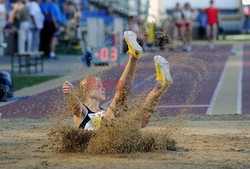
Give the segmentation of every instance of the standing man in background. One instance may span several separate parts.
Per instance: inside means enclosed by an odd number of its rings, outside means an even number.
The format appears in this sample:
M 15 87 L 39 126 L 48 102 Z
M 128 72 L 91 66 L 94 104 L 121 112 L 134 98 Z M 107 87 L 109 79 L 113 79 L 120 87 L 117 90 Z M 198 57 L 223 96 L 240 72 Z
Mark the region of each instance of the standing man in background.
M 30 49 L 30 43 L 29 45 L 30 39 L 29 41 L 30 35 L 30 27 L 29 20 L 30 18 L 29 13 L 29 9 L 28 4 L 26 0 L 18 0 L 14 5 L 12 11 L 10 12 L 9 23 L 16 26 L 18 30 L 18 51 L 19 53 L 23 53 L 29 51 Z M 28 46 L 25 45 L 28 44 Z
M 205 13 L 207 14 L 207 37 L 209 41 L 209 47 L 212 51 L 215 47 L 215 44 L 217 36 L 218 25 L 219 21 L 219 12 L 218 8 L 214 7 L 214 0 L 212 0 L 210 1 L 210 5 L 209 7 L 205 9 Z
M 207 16 L 204 11 L 205 10 L 199 10 L 199 13 L 197 17 L 197 21 L 199 22 L 199 39 L 203 39 L 202 40 L 206 38 L 206 34 L 207 20 Z
M 41 29 L 40 38 L 40 50 L 43 51 L 44 55 L 42 56 L 45 58 L 49 58 L 50 50 L 50 39 L 49 32 L 50 28 L 49 15 L 49 2 L 50 4 L 49 0 L 42 0 L 40 3 L 40 7 L 42 12 L 44 16 L 43 28 Z
M 32 2 L 30 2 L 29 9 L 30 14 L 30 18 L 31 36 L 31 51 L 39 51 L 40 37 L 40 32 L 43 27 L 44 17 L 44 16 L 39 5 L 40 1 L 41 0 L 32 0 Z
M 49 32 L 50 38 L 50 59 L 57 59 L 56 52 L 55 54 L 55 50 L 57 43 L 57 37 L 59 36 L 60 32 L 59 27 L 60 29 L 60 25 L 62 22 L 62 16 L 60 8 L 57 2 L 57 0 L 52 0 L 49 6 L 49 10 L 48 10 L 50 22 L 50 28 Z

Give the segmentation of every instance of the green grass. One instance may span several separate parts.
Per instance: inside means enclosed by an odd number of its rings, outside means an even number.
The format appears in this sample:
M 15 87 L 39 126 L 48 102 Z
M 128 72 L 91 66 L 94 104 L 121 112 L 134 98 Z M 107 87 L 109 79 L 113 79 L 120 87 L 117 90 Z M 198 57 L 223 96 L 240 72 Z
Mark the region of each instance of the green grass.
M 32 86 L 43 82 L 48 81 L 59 77 L 57 76 L 13 76 L 12 79 L 14 84 L 14 88 L 15 90 L 19 90 L 23 88 Z
M 250 39 L 250 34 L 240 34 L 238 35 L 225 35 L 225 40 L 228 41 L 226 40 L 237 41 L 249 41 Z M 223 37 L 222 36 L 218 36 L 220 37 L 218 38 L 223 40 Z

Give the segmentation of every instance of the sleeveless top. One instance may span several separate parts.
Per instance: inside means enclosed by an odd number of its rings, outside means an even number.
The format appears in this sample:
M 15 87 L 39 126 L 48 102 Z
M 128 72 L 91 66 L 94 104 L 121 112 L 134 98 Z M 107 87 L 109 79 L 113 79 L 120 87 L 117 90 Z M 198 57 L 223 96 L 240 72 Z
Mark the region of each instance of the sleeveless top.
M 88 130 L 95 130 L 99 128 L 101 126 L 101 122 L 102 118 L 105 114 L 105 110 L 103 108 L 99 108 L 102 110 L 99 112 L 95 112 L 91 111 L 88 107 L 84 105 L 86 108 L 88 112 L 87 114 L 79 126 L 79 128 L 85 129 Z

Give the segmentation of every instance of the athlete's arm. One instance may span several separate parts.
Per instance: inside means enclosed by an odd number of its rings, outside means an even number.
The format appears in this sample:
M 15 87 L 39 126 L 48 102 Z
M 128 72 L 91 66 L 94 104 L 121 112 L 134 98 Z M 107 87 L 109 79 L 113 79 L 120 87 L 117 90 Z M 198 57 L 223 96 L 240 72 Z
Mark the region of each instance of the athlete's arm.
M 86 116 L 88 111 L 87 111 L 86 107 L 82 104 L 79 98 L 72 92 L 74 88 L 71 82 L 67 81 L 65 81 L 62 87 L 62 91 L 67 101 L 67 103 L 69 106 L 71 110 L 72 108 L 73 114 L 79 116 L 82 112 L 82 115 L 85 117 Z

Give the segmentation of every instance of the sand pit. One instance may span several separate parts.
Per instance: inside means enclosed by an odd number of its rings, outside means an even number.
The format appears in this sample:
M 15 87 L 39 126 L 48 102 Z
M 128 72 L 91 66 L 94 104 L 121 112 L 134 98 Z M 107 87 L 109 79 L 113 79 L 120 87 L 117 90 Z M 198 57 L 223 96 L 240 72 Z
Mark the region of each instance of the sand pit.
M 50 149 L 47 145 L 49 144 L 48 134 L 55 122 L 48 118 L 40 118 L 34 119 L 30 118 L 24 119 L 0 119 L 0 168 L 88 168 L 142 168 L 146 169 L 157 168 L 242 168 L 250 168 L 250 116 L 228 116 L 214 117 L 188 116 L 184 122 L 181 131 L 172 138 L 176 140 L 177 151 L 171 151 L 167 150 L 163 152 L 133 153 L 125 153 L 113 155 L 87 155 L 81 152 L 75 153 L 60 153 Z M 173 119 L 169 117 L 151 122 L 149 126 L 142 130 L 148 132 L 152 131 L 156 132 L 166 127 Z

